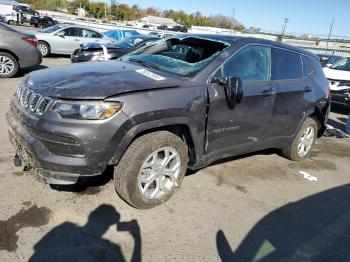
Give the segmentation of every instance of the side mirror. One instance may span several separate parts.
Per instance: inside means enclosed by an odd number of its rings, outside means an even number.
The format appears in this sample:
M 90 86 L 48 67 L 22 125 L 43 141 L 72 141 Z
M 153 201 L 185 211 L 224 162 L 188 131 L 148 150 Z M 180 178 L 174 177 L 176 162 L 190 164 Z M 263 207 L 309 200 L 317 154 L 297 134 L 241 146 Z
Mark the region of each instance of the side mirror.
M 65 35 L 64 31 L 59 31 L 59 32 L 55 34 L 58 36 L 64 38 L 64 33 Z
M 229 77 L 221 78 L 216 77 L 212 78 L 211 83 L 215 83 L 221 85 L 225 88 L 227 103 L 230 109 L 232 109 L 239 103 L 240 103 L 243 97 L 243 93 L 244 89 L 243 86 L 243 82 L 240 78 L 236 77 Z

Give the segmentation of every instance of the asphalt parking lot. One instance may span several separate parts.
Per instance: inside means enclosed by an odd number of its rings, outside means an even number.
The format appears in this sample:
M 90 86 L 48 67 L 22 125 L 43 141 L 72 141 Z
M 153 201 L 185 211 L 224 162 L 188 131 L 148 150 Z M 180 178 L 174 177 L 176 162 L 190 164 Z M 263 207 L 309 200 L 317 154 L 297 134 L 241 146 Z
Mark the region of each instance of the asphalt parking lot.
M 5 114 L 9 107 L 10 98 L 27 71 L 14 79 L 0 79 L 0 254 L 0 261 L 96 261 L 141 261 L 201 261 L 278 261 L 281 257 L 288 261 L 350 261 L 350 211 L 349 207 L 350 193 L 350 138 L 322 138 L 318 140 L 310 159 L 302 162 L 292 162 L 281 157 L 274 151 L 266 151 L 226 160 L 193 173 L 188 173 L 179 191 L 164 205 L 148 210 L 136 210 L 128 205 L 116 195 L 109 169 L 101 179 L 85 181 L 77 188 L 52 188 L 37 181 L 30 172 L 25 172 L 13 166 L 14 151 L 8 140 Z M 330 124 L 344 130 L 347 115 L 343 109 L 336 107 L 331 114 Z M 71 63 L 67 57 L 46 58 L 36 70 Z M 309 181 L 298 171 L 305 171 L 318 181 Z

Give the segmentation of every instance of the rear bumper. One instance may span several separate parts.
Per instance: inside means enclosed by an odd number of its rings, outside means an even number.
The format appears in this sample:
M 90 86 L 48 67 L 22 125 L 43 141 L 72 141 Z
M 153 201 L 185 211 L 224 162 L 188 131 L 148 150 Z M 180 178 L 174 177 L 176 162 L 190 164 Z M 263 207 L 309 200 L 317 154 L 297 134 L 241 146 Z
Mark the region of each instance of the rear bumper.
M 38 48 L 33 46 L 19 57 L 19 63 L 21 68 L 26 68 L 34 66 L 41 64 L 42 60 L 42 56 L 41 53 Z

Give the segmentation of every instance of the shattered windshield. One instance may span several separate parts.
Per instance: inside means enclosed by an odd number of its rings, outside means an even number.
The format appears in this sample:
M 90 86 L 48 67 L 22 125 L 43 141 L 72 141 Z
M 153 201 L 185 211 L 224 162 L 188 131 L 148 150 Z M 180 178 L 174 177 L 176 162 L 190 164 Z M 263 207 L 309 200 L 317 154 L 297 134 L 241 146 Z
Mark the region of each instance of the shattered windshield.
M 126 61 L 134 63 L 138 63 L 144 66 L 149 66 L 163 71 L 170 72 L 184 76 L 193 76 L 196 74 L 206 66 L 226 49 L 229 45 L 228 43 L 207 39 L 195 37 L 187 37 L 183 38 L 169 38 L 162 40 L 156 42 L 143 48 L 137 50 L 122 58 L 122 61 Z

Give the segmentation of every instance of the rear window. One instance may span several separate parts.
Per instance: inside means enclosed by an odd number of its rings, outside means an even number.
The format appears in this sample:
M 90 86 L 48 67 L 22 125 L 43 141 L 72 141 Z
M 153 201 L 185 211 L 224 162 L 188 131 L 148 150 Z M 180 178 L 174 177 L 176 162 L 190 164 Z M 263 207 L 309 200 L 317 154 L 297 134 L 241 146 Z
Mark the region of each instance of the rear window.
M 304 73 L 305 76 L 314 75 L 315 75 L 320 78 L 325 78 L 320 61 L 316 59 L 306 56 L 303 55 L 302 57 Z
M 283 50 L 274 48 L 272 48 L 271 52 L 272 58 L 271 79 L 274 80 L 297 79 L 302 78 L 303 76 L 302 66 L 301 62 L 301 58 L 299 54 L 288 51 Z
M 313 59 L 305 56 L 302 56 L 303 65 L 304 73 L 305 76 L 311 75 L 314 71 L 314 66 L 312 60 Z

